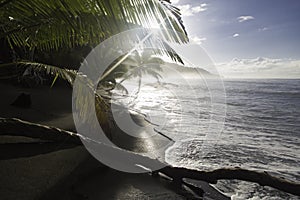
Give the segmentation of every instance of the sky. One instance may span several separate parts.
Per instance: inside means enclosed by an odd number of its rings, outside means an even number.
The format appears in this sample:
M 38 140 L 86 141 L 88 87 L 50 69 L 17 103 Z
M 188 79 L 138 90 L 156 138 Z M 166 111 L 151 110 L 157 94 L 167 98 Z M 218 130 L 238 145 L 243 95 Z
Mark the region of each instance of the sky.
M 300 0 L 199 0 L 171 0 L 176 7 L 180 8 L 183 15 L 183 20 L 191 40 L 195 43 L 200 44 L 219 67 L 224 74 L 230 75 L 232 69 L 237 73 L 233 76 L 239 76 L 239 69 L 244 75 L 248 73 L 246 69 L 251 69 L 251 78 L 255 76 L 273 78 L 300 78 Z

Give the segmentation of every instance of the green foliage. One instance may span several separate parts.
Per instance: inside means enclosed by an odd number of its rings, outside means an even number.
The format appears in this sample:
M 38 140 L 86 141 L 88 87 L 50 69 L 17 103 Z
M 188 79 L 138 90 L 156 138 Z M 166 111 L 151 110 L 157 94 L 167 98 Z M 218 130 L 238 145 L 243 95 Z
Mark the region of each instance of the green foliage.
M 161 23 L 161 28 L 165 30 L 170 39 L 188 41 L 180 18 L 180 14 L 176 8 L 172 6 L 165 0 L 70 0 L 39 0 L 15 1 L 3 1 L 0 5 L 0 38 L 6 38 L 10 43 L 12 47 L 27 47 L 29 50 L 35 48 L 49 51 L 49 50 L 62 48 L 73 48 L 77 46 L 91 45 L 92 46 L 117 33 L 137 26 L 150 27 L 154 23 Z M 175 31 L 182 33 L 181 35 L 177 35 Z

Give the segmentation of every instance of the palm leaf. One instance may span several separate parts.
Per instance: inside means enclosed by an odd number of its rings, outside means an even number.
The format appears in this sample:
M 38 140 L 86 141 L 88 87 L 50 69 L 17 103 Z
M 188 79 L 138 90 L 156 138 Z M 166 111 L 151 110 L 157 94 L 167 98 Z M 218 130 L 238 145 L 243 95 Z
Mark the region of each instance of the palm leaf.
M 66 81 L 72 85 L 74 81 L 77 74 L 76 70 L 71 70 L 58 67 L 41 63 L 26 61 L 19 61 L 17 62 L 1 64 L 0 65 L 0 79 L 9 79 L 22 76 L 25 72 L 33 71 L 36 74 L 41 73 L 41 74 L 45 73 L 49 76 L 53 76 L 55 80 L 59 78 Z M 53 86 L 54 82 L 52 82 Z
M 88 0 L 84 1 L 80 0 L 53 0 L 49 1 L 39 0 L 29 0 L 27 1 L 11 1 L 0 8 L 0 38 L 5 38 L 10 42 L 12 46 L 26 47 L 31 48 L 35 47 L 43 50 L 58 49 L 62 47 L 71 47 L 86 45 L 86 44 L 95 45 L 112 35 L 136 26 L 150 27 L 154 23 L 160 24 L 161 28 L 164 30 L 167 37 L 176 41 L 187 41 L 186 33 L 181 20 L 179 12 L 165 0 Z M 177 32 L 181 33 L 178 36 Z

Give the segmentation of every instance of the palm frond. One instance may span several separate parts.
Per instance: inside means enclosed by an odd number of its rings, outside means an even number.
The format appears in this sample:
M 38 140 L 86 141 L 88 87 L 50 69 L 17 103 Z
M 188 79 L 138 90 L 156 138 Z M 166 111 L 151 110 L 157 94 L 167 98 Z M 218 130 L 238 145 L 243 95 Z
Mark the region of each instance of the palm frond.
M 150 28 L 153 23 L 159 24 L 169 38 L 178 42 L 188 40 L 178 11 L 165 0 L 88 0 L 84 1 L 80 0 L 53 0 L 49 1 L 39 0 L 29 0 L 27 1 L 10 1 L 0 8 L 0 38 L 6 38 L 14 46 L 43 49 L 43 50 L 58 49 L 62 47 L 71 47 L 86 45 L 86 44 L 95 45 L 112 35 L 133 27 L 141 26 Z
M 27 61 L 19 61 L 17 62 L 1 64 L 0 65 L 0 79 L 9 79 L 17 77 L 21 77 L 23 75 L 27 75 L 32 73 L 32 75 L 37 76 L 37 77 L 43 75 L 41 74 L 46 74 L 48 77 L 51 76 L 55 79 L 59 78 L 66 81 L 70 84 L 73 84 L 77 74 L 77 71 L 73 70 L 66 69 L 55 66 L 35 62 Z

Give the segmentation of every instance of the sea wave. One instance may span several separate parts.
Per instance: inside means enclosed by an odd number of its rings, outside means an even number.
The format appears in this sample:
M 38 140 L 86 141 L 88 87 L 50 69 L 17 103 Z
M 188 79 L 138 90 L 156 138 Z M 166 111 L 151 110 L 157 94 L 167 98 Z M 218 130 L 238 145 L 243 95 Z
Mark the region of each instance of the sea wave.
M 168 90 L 173 90 L 174 94 L 163 92 L 152 92 L 155 90 L 143 90 L 135 105 L 136 108 L 151 116 L 149 120 L 157 124 L 159 131 L 176 141 L 174 145 L 167 150 L 166 155 L 167 162 L 173 165 L 199 169 L 215 169 L 225 167 L 241 167 L 261 171 L 265 171 L 290 180 L 300 181 L 300 80 L 248 80 L 244 81 L 225 81 L 226 95 L 226 102 L 215 102 L 211 105 L 210 92 L 203 85 L 195 83 L 191 84 L 198 92 L 187 90 L 191 85 L 172 88 L 172 84 L 168 84 Z M 295 197 L 271 188 L 261 187 L 257 185 L 241 181 L 221 181 L 215 186 L 224 192 L 229 194 L 234 199 L 295 199 Z M 213 106 L 227 107 L 227 111 L 222 133 L 216 133 L 211 130 L 209 124 L 218 122 L 212 122 L 211 116 L 217 114 L 223 109 L 211 111 Z M 208 139 L 213 140 L 205 143 Z

